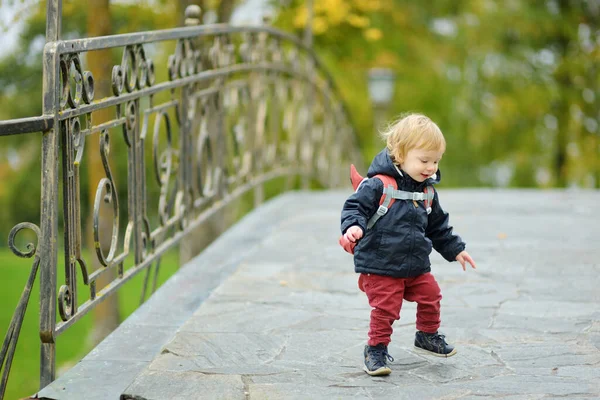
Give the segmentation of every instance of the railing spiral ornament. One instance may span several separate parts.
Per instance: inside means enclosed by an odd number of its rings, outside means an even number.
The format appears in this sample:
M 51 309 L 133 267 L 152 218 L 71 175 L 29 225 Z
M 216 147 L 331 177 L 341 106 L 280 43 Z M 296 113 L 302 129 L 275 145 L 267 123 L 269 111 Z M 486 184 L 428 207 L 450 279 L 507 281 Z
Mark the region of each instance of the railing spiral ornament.
M 73 298 L 69 286 L 65 285 L 61 285 L 58 296 L 58 301 L 59 313 L 63 321 L 69 320 L 73 315 Z
M 106 177 L 101 179 L 98 185 L 94 202 L 93 219 L 93 233 L 96 253 L 101 264 L 106 267 L 112 262 L 116 253 L 118 243 L 119 211 L 119 205 L 117 192 L 113 177 L 108 160 L 109 154 L 110 137 L 107 130 L 103 130 L 100 136 L 100 152 L 103 166 L 105 171 Z M 102 202 L 112 205 L 113 215 L 113 220 L 112 233 L 109 254 L 105 255 L 101 245 L 99 224 L 100 208 Z
M 28 222 L 24 222 L 16 225 L 10 232 L 8 238 L 8 245 L 12 252 L 19 257 L 24 258 L 31 258 L 36 254 L 37 250 L 37 244 L 39 240 L 40 234 L 40 230 L 38 226 L 34 224 Z M 27 251 L 23 251 L 19 249 L 15 243 L 15 238 L 19 232 L 26 229 L 29 229 L 35 233 L 37 239 L 35 243 L 31 242 L 27 243 L 26 246 Z
M 134 134 L 138 124 L 137 106 L 135 102 L 131 101 L 125 105 L 125 123 L 123 126 L 123 135 L 126 143 L 128 147 L 132 146 L 134 142 L 132 137 Z
M 94 99 L 94 80 L 92 74 L 88 71 L 84 71 L 78 54 L 69 54 L 61 58 L 60 65 L 60 73 L 62 88 L 61 93 L 60 108 L 63 109 L 68 105 L 73 109 L 78 107 L 83 99 L 84 104 L 89 104 Z
M 208 99 L 202 99 L 200 107 L 200 116 L 201 120 L 199 124 L 199 133 L 196 148 L 196 169 L 195 192 L 199 198 L 210 198 L 216 195 L 217 184 L 220 174 L 220 169 L 213 167 L 215 162 L 214 157 L 214 146 L 213 139 L 209 133 L 209 117 L 210 113 Z
M 156 181 L 160 188 L 159 208 L 159 212 L 161 224 L 165 225 L 169 217 L 169 211 L 168 207 L 169 201 L 169 185 L 172 174 L 172 170 L 174 166 L 174 153 L 172 141 L 171 126 L 171 121 L 169 115 L 165 112 L 161 112 L 156 115 L 154 127 L 153 142 L 153 149 L 154 171 Z M 165 132 L 166 142 L 166 148 L 161 150 L 160 145 L 160 136 L 161 132 Z M 164 121 L 164 130 L 159 129 Z

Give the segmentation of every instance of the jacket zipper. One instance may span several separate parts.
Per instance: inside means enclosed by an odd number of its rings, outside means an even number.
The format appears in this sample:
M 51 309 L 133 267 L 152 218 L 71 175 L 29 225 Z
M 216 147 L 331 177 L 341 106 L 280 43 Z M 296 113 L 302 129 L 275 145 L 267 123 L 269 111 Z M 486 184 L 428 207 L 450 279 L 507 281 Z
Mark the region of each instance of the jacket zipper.
M 408 266 L 409 264 L 408 276 L 411 276 L 413 254 L 413 250 L 415 245 L 415 236 L 416 236 L 415 232 L 416 226 L 415 228 L 415 223 L 417 215 L 417 210 L 419 210 L 414 208 L 415 207 L 410 207 L 411 210 L 413 214 L 413 218 L 411 228 L 412 237 L 411 240 L 411 245 L 408 256 Z

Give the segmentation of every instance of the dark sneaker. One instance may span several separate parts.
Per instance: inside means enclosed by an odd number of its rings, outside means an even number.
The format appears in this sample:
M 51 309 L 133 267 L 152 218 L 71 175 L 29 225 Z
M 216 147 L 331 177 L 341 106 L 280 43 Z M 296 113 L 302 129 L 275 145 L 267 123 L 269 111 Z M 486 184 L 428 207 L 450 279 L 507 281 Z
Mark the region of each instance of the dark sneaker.
M 415 341 L 414 343 L 415 349 L 423 353 L 440 357 L 450 357 L 456 354 L 456 350 L 453 345 L 448 344 L 445 340 L 445 335 L 437 333 L 429 334 L 421 331 L 417 331 L 415 337 Z
M 364 349 L 364 369 L 366 373 L 372 376 L 376 376 L 389 375 L 392 371 L 387 365 L 387 359 L 391 362 L 394 361 L 393 357 L 388 354 L 387 347 L 383 344 L 379 344 L 375 346 L 366 345 Z

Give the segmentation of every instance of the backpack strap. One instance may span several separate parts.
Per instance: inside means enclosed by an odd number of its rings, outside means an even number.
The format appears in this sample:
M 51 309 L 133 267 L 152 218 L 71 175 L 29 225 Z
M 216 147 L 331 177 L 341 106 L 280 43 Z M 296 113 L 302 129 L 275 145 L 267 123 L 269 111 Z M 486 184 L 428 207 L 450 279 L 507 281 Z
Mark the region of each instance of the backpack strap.
M 378 208 L 374 215 L 371 217 L 367 223 L 367 229 L 371 229 L 379 219 L 387 213 L 389 208 L 391 207 L 395 200 L 406 200 L 423 201 L 427 214 L 431 214 L 431 207 L 435 192 L 433 186 L 426 186 L 423 192 L 410 192 L 399 190 L 397 188 L 397 184 L 394 178 L 388 175 L 379 174 L 372 177 L 382 180 L 383 186 L 383 191 Z M 358 191 L 360 187 L 368 178 L 366 177 L 360 181 L 356 181 L 356 191 Z
M 380 199 L 380 203 L 379 207 L 376 212 L 369 220 L 367 224 L 367 229 L 371 229 L 374 225 L 382 216 L 386 214 L 388 210 L 397 198 L 395 195 L 398 191 L 396 182 L 394 178 L 388 175 L 378 174 L 373 177 L 381 180 L 383 184 L 383 191 L 382 195 Z
M 433 186 L 426 186 L 424 189 L 425 198 L 424 199 L 424 205 L 428 214 L 430 214 L 432 210 L 431 208 L 433 200 L 435 193 Z

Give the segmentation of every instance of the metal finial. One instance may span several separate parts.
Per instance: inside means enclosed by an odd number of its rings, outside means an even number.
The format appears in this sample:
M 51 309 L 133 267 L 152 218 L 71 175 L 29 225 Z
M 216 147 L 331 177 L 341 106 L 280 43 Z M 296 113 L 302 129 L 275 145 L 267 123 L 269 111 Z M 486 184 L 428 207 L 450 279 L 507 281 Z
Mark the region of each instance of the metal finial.
M 200 23 L 201 10 L 200 6 L 196 5 L 190 5 L 186 7 L 185 12 L 185 17 L 184 24 L 187 26 L 199 25 Z

